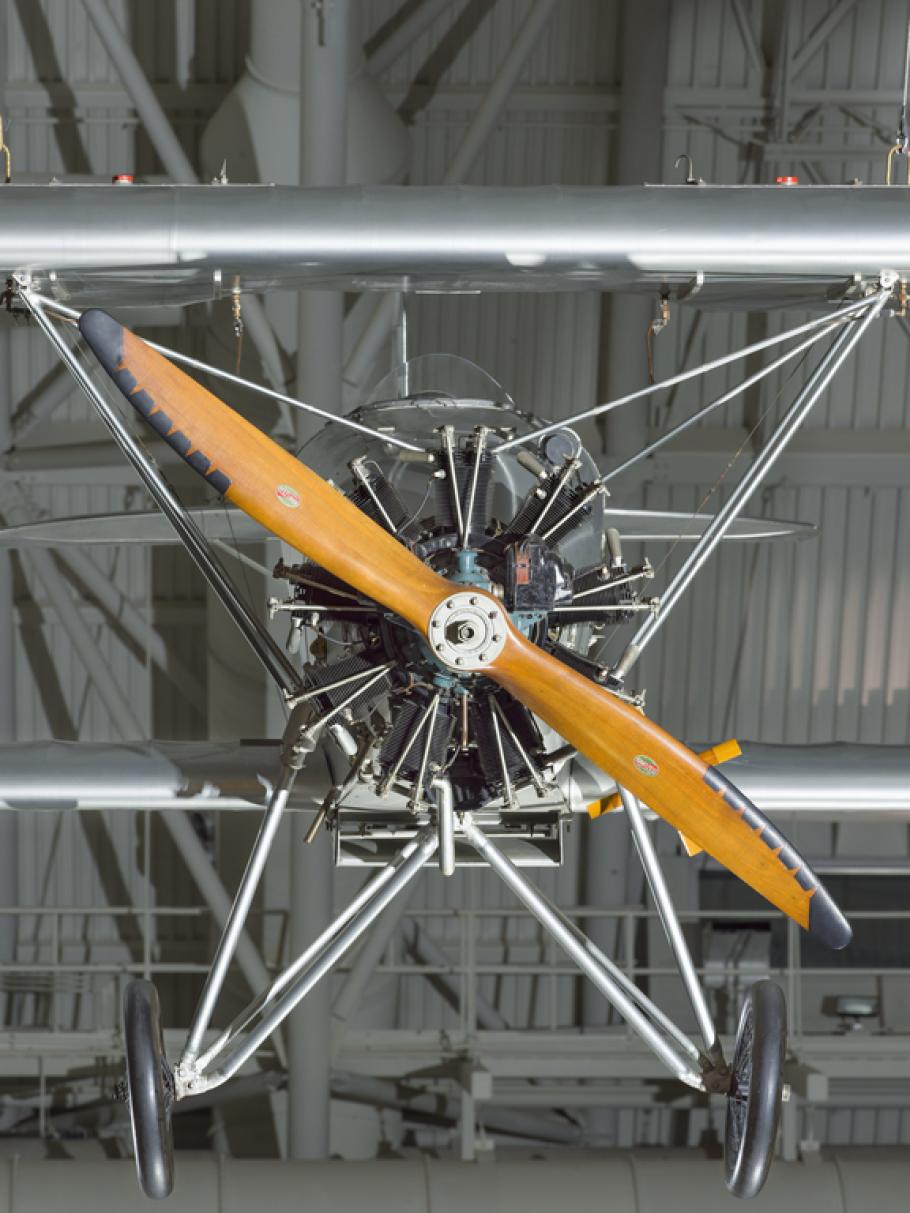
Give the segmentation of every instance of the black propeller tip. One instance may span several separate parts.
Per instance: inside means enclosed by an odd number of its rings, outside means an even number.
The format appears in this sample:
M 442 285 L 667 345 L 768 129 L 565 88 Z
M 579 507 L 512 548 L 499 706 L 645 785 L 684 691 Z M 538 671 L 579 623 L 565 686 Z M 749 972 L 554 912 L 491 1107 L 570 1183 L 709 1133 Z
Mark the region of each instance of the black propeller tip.
M 123 328 L 112 316 L 100 309 L 89 309 L 82 314 L 79 321 L 79 328 L 83 337 L 105 369 L 112 374 L 121 363 L 123 354 Z
M 709 766 L 704 776 L 705 782 L 722 796 L 730 806 L 736 810 L 797 880 L 801 887 L 810 894 L 807 929 L 809 933 L 833 949 L 840 950 L 848 945 L 852 938 L 852 929 L 829 893 L 808 864 L 771 821 L 715 766 Z
M 851 941 L 853 933 L 849 923 L 824 886 L 819 884 L 812 895 L 809 908 L 809 933 L 834 950 L 840 950 L 846 947 Z

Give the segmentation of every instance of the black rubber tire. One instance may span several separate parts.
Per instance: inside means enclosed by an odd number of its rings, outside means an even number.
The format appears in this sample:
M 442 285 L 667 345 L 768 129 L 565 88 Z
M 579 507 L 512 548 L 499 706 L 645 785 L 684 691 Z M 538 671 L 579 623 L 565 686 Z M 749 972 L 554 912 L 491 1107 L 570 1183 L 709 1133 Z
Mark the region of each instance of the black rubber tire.
M 136 979 L 126 987 L 123 1005 L 123 1030 L 126 1060 L 127 1087 L 138 1181 L 143 1194 L 152 1199 L 163 1199 L 170 1195 L 173 1188 L 172 1108 L 174 1100 L 173 1076 L 165 1057 L 157 991 L 152 983 Z
M 783 1082 L 783 1067 L 786 1044 L 786 1003 L 780 987 L 768 980 L 760 980 L 753 985 L 746 996 L 739 1022 L 732 1065 L 732 1080 L 727 1099 L 724 1152 L 726 1186 L 735 1196 L 746 1199 L 756 1196 L 766 1180 L 772 1159 L 779 1125 Z

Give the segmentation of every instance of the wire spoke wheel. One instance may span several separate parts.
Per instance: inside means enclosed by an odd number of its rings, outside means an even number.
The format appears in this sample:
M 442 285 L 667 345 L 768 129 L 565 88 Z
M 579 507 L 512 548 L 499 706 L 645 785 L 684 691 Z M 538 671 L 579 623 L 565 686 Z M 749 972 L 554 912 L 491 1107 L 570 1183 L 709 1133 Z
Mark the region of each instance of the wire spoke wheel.
M 783 1067 L 786 1039 L 786 1008 L 782 990 L 768 979 L 753 984 L 746 997 L 739 1022 L 732 1066 L 732 1079 L 727 1101 L 724 1155 L 727 1188 L 738 1198 L 752 1198 L 762 1189 L 770 1167 L 780 1119 Z
M 174 1099 L 173 1076 L 165 1057 L 157 991 L 150 981 L 135 980 L 127 986 L 124 997 L 123 1022 L 128 1097 L 137 1172 L 141 1189 L 150 1199 L 163 1199 L 171 1193 L 173 1186 L 173 1149 L 171 1116 Z

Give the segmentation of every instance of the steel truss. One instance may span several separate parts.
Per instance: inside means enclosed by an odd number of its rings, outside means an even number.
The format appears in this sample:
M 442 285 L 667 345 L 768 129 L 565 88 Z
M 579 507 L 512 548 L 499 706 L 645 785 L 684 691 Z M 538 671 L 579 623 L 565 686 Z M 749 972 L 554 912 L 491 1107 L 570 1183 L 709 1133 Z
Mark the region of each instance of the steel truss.
M 290 710 L 281 749 L 281 769 L 226 922 L 175 1073 L 176 1099 L 216 1088 L 237 1073 L 319 981 L 323 980 L 383 911 L 437 853 L 444 876 L 454 869 L 456 832 L 481 856 L 674 1076 L 696 1090 L 723 1093 L 729 1086 L 729 1074 L 702 988 L 637 798 L 622 788 L 620 794 L 654 901 L 694 1012 L 703 1045 L 699 1047 L 556 907 L 526 878 L 477 822 L 497 817 L 496 811 L 454 811 L 451 787 L 436 780 L 428 824 L 418 829 L 410 812 L 402 821 L 411 834 L 398 854 L 368 882 L 347 908 L 204 1049 L 203 1044 L 293 784 L 322 727 L 389 668 L 385 666 L 342 681 L 353 688 L 340 704 L 320 717 L 313 712 L 312 700 L 327 689 L 306 690 L 295 667 L 244 602 L 207 542 L 140 444 L 121 421 L 49 319 L 42 299 L 21 291 L 27 307 L 178 534 L 190 554 L 282 692 Z M 625 675 L 737 516 L 808 413 L 890 297 L 896 277 L 884 273 L 867 298 L 839 312 L 749 348 L 755 350 L 817 328 L 823 335 L 837 328 L 835 338 L 752 465 L 670 584 L 661 616 L 651 617 L 639 630 L 615 673 Z M 667 382 L 702 374 L 731 359 L 723 358 Z M 647 390 L 581 415 L 579 419 L 647 394 Z M 466 538 L 470 512 L 463 523 Z

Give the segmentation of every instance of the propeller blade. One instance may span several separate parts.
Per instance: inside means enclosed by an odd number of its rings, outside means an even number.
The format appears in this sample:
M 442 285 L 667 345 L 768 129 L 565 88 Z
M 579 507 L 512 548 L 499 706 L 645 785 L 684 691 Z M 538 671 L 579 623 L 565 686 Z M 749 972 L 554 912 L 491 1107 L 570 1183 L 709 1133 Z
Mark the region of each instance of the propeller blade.
M 83 337 L 126 398 L 166 442 L 220 494 L 280 538 L 369 597 L 384 604 L 425 634 L 431 610 L 451 589 L 448 582 L 410 554 L 390 533 L 377 525 L 338 491 L 244 418 L 103 311 L 94 309 L 84 312 L 78 324 Z
M 719 771 L 617 696 L 573 670 L 514 630 L 502 652 L 484 672 L 674 827 L 806 929 L 833 948 L 844 948 L 852 936 L 849 924 L 810 867 L 768 818 Z
M 125 396 L 163 438 L 223 496 L 288 543 L 367 596 L 377 600 L 426 634 L 433 609 L 455 590 L 462 590 L 431 570 L 340 493 L 242 417 L 101 310 L 89 310 L 79 320 L 82 335 Z M 484 672 L 675 827 L 793 919 L 833 947 L 846 946 L 851 928 L 805 861 L 766 818 L 723 775 L 631 707 L 536 646 L 510 625 L 503 650 Z

